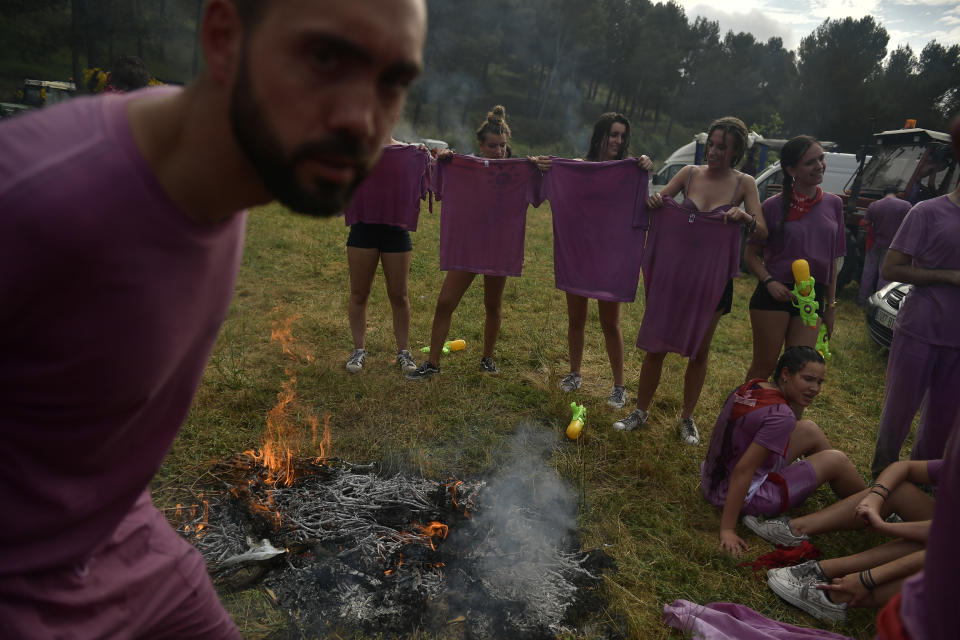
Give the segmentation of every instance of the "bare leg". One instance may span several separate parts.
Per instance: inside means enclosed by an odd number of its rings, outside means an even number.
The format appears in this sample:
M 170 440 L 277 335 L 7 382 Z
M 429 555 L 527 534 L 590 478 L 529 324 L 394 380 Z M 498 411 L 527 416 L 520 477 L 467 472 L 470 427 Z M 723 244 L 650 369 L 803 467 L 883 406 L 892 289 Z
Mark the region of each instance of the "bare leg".
M 615 385 L 624 386 L 624 349 L 622 333 L 620 323 L 620 302 L 598 301 L 599 318 L 604 336 L 606 349 L 611 366 Z
M 749 310 L 753 336 L 753 358 L 745 380 L 760 378 L 766 380 L 772 375 L 788 330 L 790 318 L 789 313 L 777 311 Z
M 809 455 L 806 459 L 813 467 L 817 476 L 818 484 L 829 482 L 835 493 L 842 498 L 855 494 L 865 489 L 866 485 L 853 464 L 842 451 L 831 449 Z
M 443 345 L 448 335 L 453 311 L 456 309 L 463 295 L 469 287 L 476 274 L 471 272 L 451 270 L 447 272 L 437 303 L 431 331 L 431 339 L 430 352 L 427 360 L 436 367 L 439 363 Z
M 365 348 L 366 316 L 366 308 L 380 253 L 378 249 L 347 247 L 348 266 L 351 290 L 348 306 L 348 316 L 355 350 Z
M 831 449 L 830 441 L 816 423 L 811 420 L 799 420 L 796 425 L 791 435 L 786 459 L 789 463 L 801 456 L 806 456 Z
M 790 317 L 790 319 L 785 341 L 785 348 L 796 346 L 804 346 L 815 347 L 817 336 L 819 329 L 819 320 L 816 326 L 812 327 L 805 325 L 800 317 Z
M 502 320 L 502 300 L 507 276 L 492 276 L 484 275 L 484 304 L 485 310 L 484 341 L 482 357 L 492 357 L 495 347 Z
M 722 315 L 722 311 L 715 311 L 713 317 L 696 354 L 694 359 L 689 360 L 685 372 L 683 406 L 681 418 L 691 417 L 701 394 L 707 372 L 709 352 L 715 330 Z
M 831 531 L 861 529 L 865 526 L 864 521 L 854 515 L 855 506 L 869 493 L 866 489 L 830 505 L 823 509 L 813 513 L 790 519 L 789 525 L 794 534 L 814 535 Z M 905 520 L 911 522 L 932 519 L 934 510 L 934 500 L 913 484 L 905 483 L 895 488 L 879 511 L 884 518 L 894 511 Z
M 571 293 L 566 293 L 568 313 L 568 341 L 570 365 L 570 371 L 579 373 L 581 369 L 584 346 L 588 299 Z
M 638 384 L 637 407 L 647 412 L 658 387 L 662 371 L 662 367 L 666 354 L 664 353 L 653 353 L 647 352 L 644 357 Z
M 408 275 L 412 252 L 400 252 L 382 253 L 380 257 L 383 268 L 387 291 L 391 306 L 393 319 L 393 327 L 398 351 L 408 349 L 408 343 L 410 319 L 410 305 L 407 290 Z

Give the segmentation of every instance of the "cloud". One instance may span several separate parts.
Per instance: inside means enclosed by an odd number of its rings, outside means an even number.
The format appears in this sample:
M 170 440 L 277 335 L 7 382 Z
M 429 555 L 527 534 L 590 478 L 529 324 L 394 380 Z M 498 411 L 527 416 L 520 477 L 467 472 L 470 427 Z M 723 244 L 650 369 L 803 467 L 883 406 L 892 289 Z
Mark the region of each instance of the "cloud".
M 758 41 L 764 42 L 772 37 L 782 38 L 785 49 L 793 49 L 800 43 L 795 30 L 791 25 L 801 24 L 809 21 L 809 17 L 782 10 L 763 8 L 762 3 L 742 3 L 738 5 L 745 8 L 754 5 L 745 12 L 728 12 L 712 5 L 692 4 L 684 9 L 691 20 L 698 16 L 718 22 L 722 35 L 728 31 L 752 33 Z
M 811 0 L 810 5 L 810 10 L 813 15 L 823 19 L 829 18 L 834 19 L 848 17 L 859 19 L 865 16 L 874 16 L 878 18 L 882 12 L 880 0 Z

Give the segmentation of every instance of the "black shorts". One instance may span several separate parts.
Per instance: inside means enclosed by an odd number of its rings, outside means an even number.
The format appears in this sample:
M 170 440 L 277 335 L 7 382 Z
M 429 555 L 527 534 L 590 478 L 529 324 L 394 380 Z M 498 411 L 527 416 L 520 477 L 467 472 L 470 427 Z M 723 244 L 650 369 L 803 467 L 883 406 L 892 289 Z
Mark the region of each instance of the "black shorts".
M 731 278 L 727 284 L 720 299 L 715 311 L 722 311 L 722 316 L 730 313 L 732 309 L 733 291 L 733 281 Z
M 384 253 L 400 253 L 412 251 L 412 244 L 409 231 L 395 226 L 382 224 L 358 223 L 351 225 L 346 245 L 350 247 L 366 249 L 376 249 Z
M 800 316 L 800 309 L 794 305 L 792 301 L 784 302 L 778 301 L 771 296 L 766 286 L 759 282 L 750 300 L 749 309 L 753 310 L 772 311 L 780 311 L 788 313 L 791 316 Z M 815 294 L 815 300 L 819 303 L 819 307 L 817 311 L 817 316 L 822 318 L 825 307 L 824 303 L 826 290 L 826 285 L 819 283 L 814 286 Z M 794 283 L 783 283 L 788 289 L 793 290 Z

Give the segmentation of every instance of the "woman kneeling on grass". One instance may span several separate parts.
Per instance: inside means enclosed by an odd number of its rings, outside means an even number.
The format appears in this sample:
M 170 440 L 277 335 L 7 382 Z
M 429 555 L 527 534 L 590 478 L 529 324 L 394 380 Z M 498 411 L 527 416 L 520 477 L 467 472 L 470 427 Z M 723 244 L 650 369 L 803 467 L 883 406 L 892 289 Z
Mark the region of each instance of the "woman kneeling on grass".
M 701 481 L 704 497 L 715 506 L 722 507 L 720 542 L 721 548 L 738 555 L 749 547 L 736 533 L 736 523 L 740 514 L 773 516 L 800 505 L 819 486 L 828 482 L 841 498 L 865 489 L 866 485 L 844 453 L 832 448 L 823 431 L 813 421 L 801 419 L 804 410 L 820 392 L 825 372 L 824 359 L 812 347 L 798 346 L 787 349 L 778 361 L 773 381 L 751 380 L 730 394 L 715 425 L 706 460 L 701 467 Z M 800 456 L 806 456 L 805 460 L 789 463 Z

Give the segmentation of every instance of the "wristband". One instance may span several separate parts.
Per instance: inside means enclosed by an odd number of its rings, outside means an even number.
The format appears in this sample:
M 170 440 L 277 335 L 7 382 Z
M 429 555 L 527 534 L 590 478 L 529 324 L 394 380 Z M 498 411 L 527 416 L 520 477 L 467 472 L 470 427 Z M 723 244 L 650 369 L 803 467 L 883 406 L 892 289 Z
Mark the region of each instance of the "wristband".
M 870 486 L 872 490 L 873 489 L 880 489 L 886 492 L 886 496 L 884 497 L 889 497 L 890 493 L 890 489 L 883 485 L 877 482 L 873 482 Z
M 874 489 L 870 489 L 869 493 L 875 494 L 881 497 L 881 498 L 884 502 L 887 498 L 887 496 L 882 493 L 881 492 Z
M 768 276 L 767 278 L 762 281 L 762 286 L 766 286 L 771 282 L 775 280 L 776 279 L 772 276 Z

